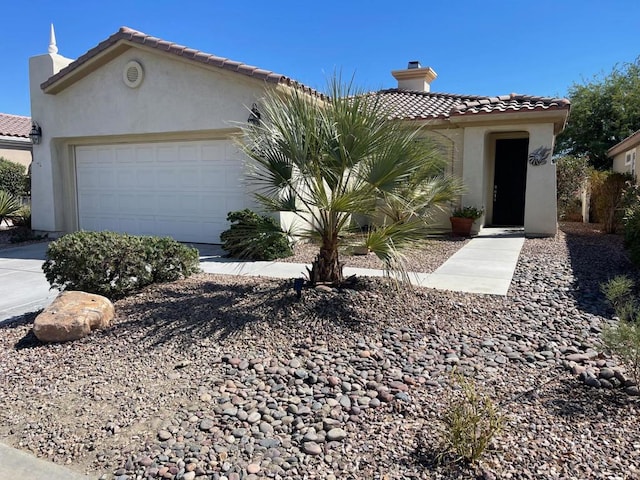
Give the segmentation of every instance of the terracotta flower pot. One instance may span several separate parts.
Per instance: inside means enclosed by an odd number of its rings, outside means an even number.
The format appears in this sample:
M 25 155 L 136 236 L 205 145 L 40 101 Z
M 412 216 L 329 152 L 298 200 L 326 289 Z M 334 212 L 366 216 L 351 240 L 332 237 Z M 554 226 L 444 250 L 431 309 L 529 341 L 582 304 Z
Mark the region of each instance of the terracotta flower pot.
M 470 237 L 471 233 L 472 226 L 475 220 L 471 218 L 457 217 L 450 217 L 450 221 L 452 226 L 452 232 L 453 236 Z

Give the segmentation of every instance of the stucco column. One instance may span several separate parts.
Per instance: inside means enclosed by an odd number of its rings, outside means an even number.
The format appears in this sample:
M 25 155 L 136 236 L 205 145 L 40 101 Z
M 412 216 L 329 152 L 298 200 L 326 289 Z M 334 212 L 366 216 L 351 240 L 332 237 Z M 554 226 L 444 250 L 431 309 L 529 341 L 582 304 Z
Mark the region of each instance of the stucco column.
M 40 125 L 42 132 L 42 137 L 39 145 L 33 145 L 31 200 L 32 218 L 32 229 L 40 231 L 55 232 L 61 230 L 59 207 L 52 201 L 55 197 L 53 162 L 54 149 L 51 143 L 51 128 L 56 119 L 51 117 L 53 109 L 47 108 L 55 99 L 43 93 L 39 85 L 73 61 L 54 53 L 43 54 L 29 59 L 29 71 L 31 110 L 31 119 Z
M 468 205 L 478 207 L 486 207 L 484 204 L 484 198 L 486 174 L 486 157 L 485 141 L 486 127 L 469 127 L 464 130 L 462 177 L 465 188 L 465 193 L 462 198 L 463 205 Z
M 556 172 L 556 166 L 551 160 L 550 152 L 545 164 L 535 166 L 528 162 L 527 169 L 525 212 L 524 226 L 526 234 L 546 236 L 555 235 L 557 228 Z M 553 151 L 554 143 L 554 127 L 552 123 L 530 125 L 527 130 L 529 131 L 529 154 L 543 146 Z

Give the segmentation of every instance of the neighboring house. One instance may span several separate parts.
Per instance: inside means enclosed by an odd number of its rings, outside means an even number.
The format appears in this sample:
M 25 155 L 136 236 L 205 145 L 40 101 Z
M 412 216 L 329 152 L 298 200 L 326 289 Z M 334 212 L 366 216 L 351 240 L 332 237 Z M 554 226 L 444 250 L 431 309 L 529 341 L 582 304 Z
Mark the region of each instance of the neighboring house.
M 30 117 L 0 113 L 0 157 L 25 166 L 25 173 L 31 164 L 32 158 L 32 143 L 29 136 L 31 129 L 31 121 Z
M 640 149 L 640 129 L 612 147 L 607 151 L 607 155 L 613 159 L 613 170 L 622 173 L 628 173 L 632 175 L 637 183 L 638 179 L 638 174 L 636 168 L 636 158 Z
M 32 188 L 33 228 L 51 232 L 106 229 L 133 233 L 167 235 L 190 242 L 219 242 L 219 233 L 227 228 L 226 213 L 255 205 L 244 181 L 244 159 L 231 141 L 238 132 L 237 124 L 247 122 L 252 104 L 260 108 L 260 100 L 268 88 L 285 92 L 297 88 L 315 96 L 320 94 L 286 76 L 167 42 L 127 28 L 122 29 L 74 61 L 58 55 L 53 36 L 48 54 L 30 58 L 30 78 L 32 117 L 42 127 L 42 142 L 35 146 Z M 487 97 L 428 93 L 429 85 L 436 73 L 413 62 L 408 69 L 394 72 L 400 88 L 378 92 L 399 120 L 423 123 L 444 147 L 451 161 L 451 172 L 462 177 L 468 189 L 462 203 L 485 207 L 486 213 L 478 224 L 523 225 L 528 235 L 552 235 L 556 232 L 555 169 L 550 156 L 556 134 L 563 130 L 569 110 L 568 100 L 514 95 Z

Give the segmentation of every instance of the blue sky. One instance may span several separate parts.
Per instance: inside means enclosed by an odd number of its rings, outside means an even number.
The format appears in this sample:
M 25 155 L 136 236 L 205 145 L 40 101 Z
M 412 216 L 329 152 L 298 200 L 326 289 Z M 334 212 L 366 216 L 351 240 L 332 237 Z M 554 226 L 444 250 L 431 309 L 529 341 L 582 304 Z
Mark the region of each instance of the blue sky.
M 634 61 L 640 53 L 640 2 L 633 0 L 612 1 L 572 0 L 538 0 L 380 1 L 326 0 L 322 2 L 213 0 L 206 1 L 120 0 L 97 1 L 87 0 L 39 0 L 19 1 L 5 0 L 2 4 L 3 24 L 0 30 L 0 49 L 3 67 L 0 73 L 0 112 L 29 116 L 28 57 L 47 52 L 49 23 L 54 23 L 60 55 L 75 59 L 124 25 L 163 39 L 288 75 L 312 87 L 323 89 L 329 76 L 338 69 L 348 76 L 355 75 L 355 84 L 368 89 L 392 88 L 397 84 L 389 71 L 404 68 L 409 60 L 417 60 L 439 73 L 431 91 L 453 93 L 491 95 L 518 93 L 563 97 L 574 82 L 582 83 L 596 75 L 609 72 L 615 64 Z

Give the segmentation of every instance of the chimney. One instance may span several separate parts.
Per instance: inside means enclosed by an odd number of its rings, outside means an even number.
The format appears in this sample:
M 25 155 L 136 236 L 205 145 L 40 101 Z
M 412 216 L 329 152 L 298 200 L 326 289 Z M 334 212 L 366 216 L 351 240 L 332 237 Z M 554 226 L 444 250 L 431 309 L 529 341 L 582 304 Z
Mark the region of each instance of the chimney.
M 410 61 L 406 70 L 396 70 L 391 72 L 394 77 L 398 82 L 398 89 L 403 90 L 426 92 L 430 92 L 430 84 L 437 76 L 436 72 L 429 67 L 422 67 L 419 61 Z

